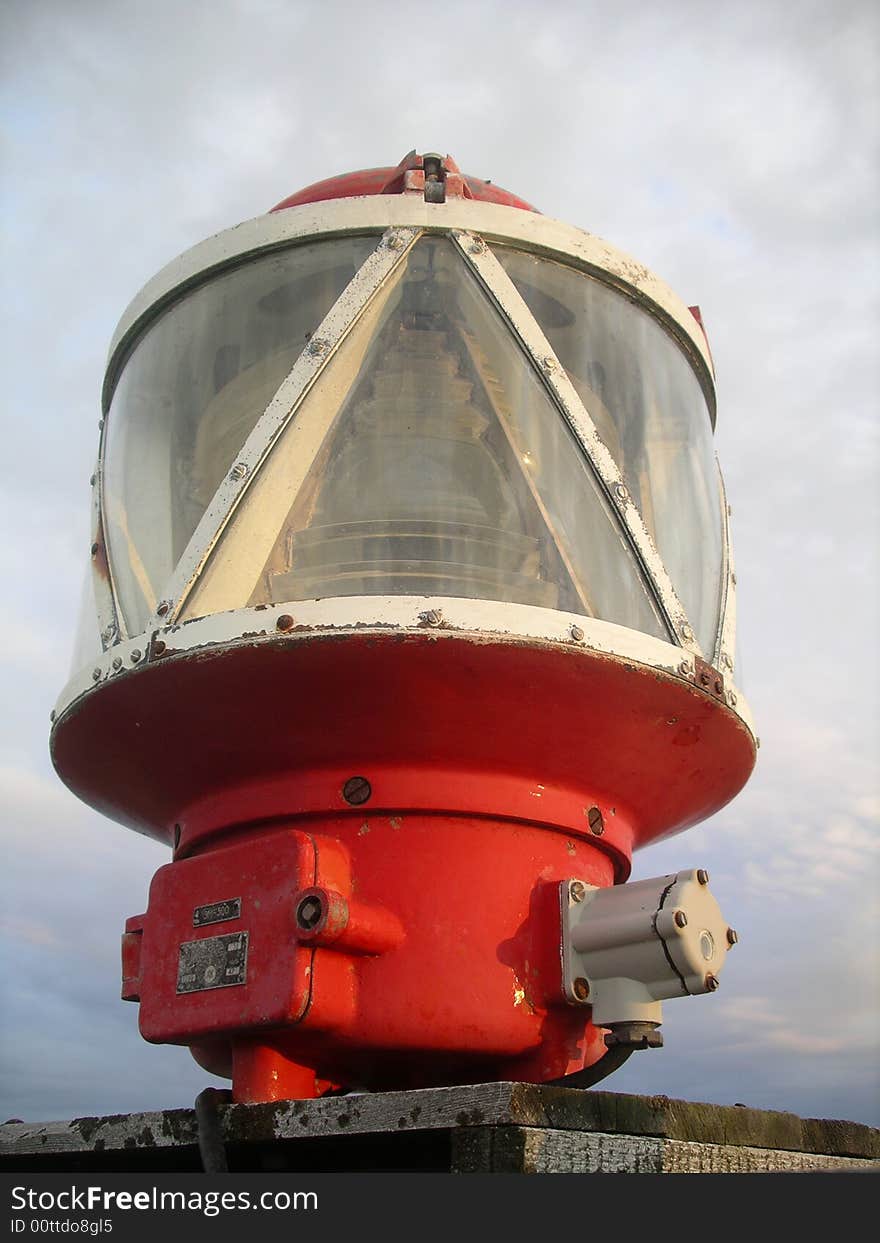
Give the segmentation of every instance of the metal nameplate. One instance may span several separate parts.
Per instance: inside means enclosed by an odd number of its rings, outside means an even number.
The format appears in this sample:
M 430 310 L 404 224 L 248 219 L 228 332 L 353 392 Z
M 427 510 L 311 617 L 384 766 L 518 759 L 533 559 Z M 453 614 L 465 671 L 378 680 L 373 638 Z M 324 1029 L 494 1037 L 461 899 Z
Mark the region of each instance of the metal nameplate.
M 248 932 L 236 932 L 180 944 L 177 990 L 178 994 L 242 985 L 246 982 L 247 972 Z
M 241 918 L 241 898 L 234 898 L 203 905 L 195 908 L 193 914 L 193 927 L 199 927 L 209 924 Z

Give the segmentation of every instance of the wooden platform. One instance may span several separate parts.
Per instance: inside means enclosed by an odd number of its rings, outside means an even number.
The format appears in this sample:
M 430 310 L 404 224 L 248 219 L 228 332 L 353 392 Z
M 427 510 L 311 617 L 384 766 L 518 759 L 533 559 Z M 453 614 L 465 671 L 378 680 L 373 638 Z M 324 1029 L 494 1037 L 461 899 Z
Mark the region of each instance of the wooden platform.
M 509 1083 L 490 1084 L 284 1102 L 272 1105 L 221 1105 L 216 1113 L 230 1171 L 370 1172 L 545 1173 L 658 1173 L 880 1170 L 880 1131 L 852 1122 L 800 1118 L 792 1114 L 640 1096 Z M 202 1169 L 195 1112 L 190 1108 L 148 1113 L 80 1118 L 68 1122 L 8 1123 L 0 1127 L 0 1167 L 32 1172 L 195 1171 Z

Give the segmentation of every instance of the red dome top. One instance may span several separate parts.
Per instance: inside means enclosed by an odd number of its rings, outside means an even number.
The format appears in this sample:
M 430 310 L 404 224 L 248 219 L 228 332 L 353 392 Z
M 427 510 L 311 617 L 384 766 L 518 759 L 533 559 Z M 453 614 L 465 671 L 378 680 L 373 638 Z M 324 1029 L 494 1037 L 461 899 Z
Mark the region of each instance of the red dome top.
M 274 212 L 300 205 L 327 200 L 368 195 L 419 193 L 429 202 L 444 202 L 448 198 L 463 198 L 484 201 L 535 212 L 536 208 L 512 193 L 481 179 L 462 174 L 452 157 L 433 154 L 418 155 L 413 150 L 397 166 L 360 170 L 330 178 L 313 184 L 286 198 L 270 210 Z

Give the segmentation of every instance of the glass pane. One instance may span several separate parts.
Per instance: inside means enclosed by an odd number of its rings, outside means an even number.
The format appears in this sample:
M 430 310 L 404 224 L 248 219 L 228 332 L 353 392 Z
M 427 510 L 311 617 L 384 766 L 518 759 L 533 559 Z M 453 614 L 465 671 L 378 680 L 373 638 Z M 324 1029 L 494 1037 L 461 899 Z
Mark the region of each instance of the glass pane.
M 444 595 L 525 603 L 594 616 L 667 637 L 648 591 L 639 577 L 625 540 L 575 440 L 507 326 L 448 239 L 424 238 L 414 247 L 402 271 L 384 289 L 328 365 L 250 488 L 183 612 L 184 618 L 259 603 L 354 595 Z
M 86 569 L 80 601 L 70 672 L 71 677 L 87 666 L 93 666 L 102 653 L 102 647 L 93 584 L 93 569 L 90 563 Z
M 507 248 L 497 248 L 496 254 L 543 329 L 623 475 L 664 562 L 705 654 L 712 659 L 719 613 L 723 547 L 721 505 L 708 410 L 697 377 L 684 353 L 654 317 L 613 289 L 588 276 L 553 261 Z
M 198 522 L 255 423 L 336 298 L 377 243 L 375 236 L 312 243 L 263 257 L 219 275 L 180 300 L 146 332 L 124 367 L 109 413 L 104 484 L 105 526 L 115 585 L 130 634 L 142 631 Z

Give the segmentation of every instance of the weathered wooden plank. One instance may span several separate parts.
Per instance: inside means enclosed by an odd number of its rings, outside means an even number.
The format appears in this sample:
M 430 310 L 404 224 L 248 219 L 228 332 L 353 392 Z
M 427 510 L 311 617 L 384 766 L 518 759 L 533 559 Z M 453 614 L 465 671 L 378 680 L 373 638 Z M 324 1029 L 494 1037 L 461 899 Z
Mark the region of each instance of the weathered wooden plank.
M 869 1126 L 834 1120 L 800 1119 L 793 1114 L 679 1101 L 660 1096 L 641 1096 L 510 1083 L 489 1084 L 325 1098 L 317 1101 L 288 1101 L 262 1105 L 232 1105 L 219 1108 L 224 1142 L 238 1147 L 309 1138 L 504 1127 L 633 1136 L 650 1139 L 861 1158 L 880 1158 L 880 1133 Z M 176 1110 L 36 1124 L 10 1124 L 0 1127 L 0 1154 L 118 1152 L 135 1149 L 196 1148 L 197 1135 L 194 1111 Z
M 880 1170 L 880 1162 L 857 1158 L 838 1157 L 755 1147 L 679 1141 L 643 1136 L 504 1126 L 495 1128 L 479 1128 L 459 1133 L 453 1138 L 452 1169 L 460 1173 L 615 1173 L 632 1174 L 801 1172 L 819 1170 L 834 1172 Z

